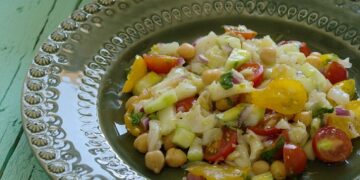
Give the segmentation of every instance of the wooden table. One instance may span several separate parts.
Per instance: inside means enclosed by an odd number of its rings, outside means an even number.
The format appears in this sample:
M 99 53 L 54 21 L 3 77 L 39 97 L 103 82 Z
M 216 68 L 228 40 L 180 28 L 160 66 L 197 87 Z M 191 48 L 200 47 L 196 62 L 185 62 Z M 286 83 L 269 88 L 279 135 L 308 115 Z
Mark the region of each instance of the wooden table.
M 33 155 L 22 128 L 21 109 L 20 103 L 22 90 L 23 81 L 34 55 L 38 50 L 39 46 L 64 18 L 70 15 L 72 11 L 82 6 L 91 0 L 0 0 L 0 75 L 0 157 L 0 179 L 9 180 L 13 180 L 32 179 L 36 180 L 49 179 L 49 177 L 40 165 L 34 155 Z

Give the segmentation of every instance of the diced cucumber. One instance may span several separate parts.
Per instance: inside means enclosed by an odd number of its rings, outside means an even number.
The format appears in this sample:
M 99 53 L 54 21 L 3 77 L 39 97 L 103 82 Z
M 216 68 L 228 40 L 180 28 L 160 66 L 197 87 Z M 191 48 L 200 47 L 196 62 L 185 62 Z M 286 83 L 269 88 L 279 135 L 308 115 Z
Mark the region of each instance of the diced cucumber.
M 203 158 L 203 151 L 201 143 L 201 139 L 197 137 L 193 140 L 193 141 L 189 148 L 188 152 L 187 153 L 187 157 L 189 161 L 201 161 Z
M 174 106 L 170 106 L 166 108 L 159 111 L 158 111 L 157 115 L 158 113 L 159 122 L 160 120 L 161 134 L 164 136 L 170 134 L 176 127 L 176 111 Z
M 305 76 L 312 79 L 316 86 L 316 88 L 324 92 L 326 91 L 332 86 L 329 80 L 326 79 L 322 73 L 313 66 L 312 65 L 308 63 L 305 63 L 301 65 L 299 69 L 303 72 Z
M 310 130 L 310 134 L 312 138 L 314 135 L 320 127 L 321 123 L 321 119 L 319 118 L 314 118 L 311 123 Z
M 251 83 L 244 82 L 244 83 L 232 85 L 234 86 L 229 89 L 225 90 L 218 82 L 214 82 L 208 86 L 208 88 L 210 95 L 212 101 L 215 101 L 228 97 L 238 94 L 244 93 L 248 93 L 252 91 L 253 89 L 253 87 Z
M 190 97 L 195 96 L 197 92 L 197 88 L 193 84 L 188 81 L 184 81 L 180 83 L 179 84 L 175 89 L 175 90 L 178 100 L 180 100 Z
M 237 126 L 237 121 L 241 113 L 244 109 L 247 106 L 244 104 L 239 104 L 234 107 L 222 113 L 217 114 L 216 117 L 218 119 L 223 123 L 230 126 Z
M 253 176 L 251 180 L 273 180 L 273 177 L 271 172 L 266 172 L 255 176 Z
M 226 72 L 228 70 L 235 69 L 239 66 L 245 63 L 250 60 L 251 56 L 251 55 L 247 50 L 243 50 L 238 48 L 234 48 L 232 51 L 225 64 L 225 68 Z
M 311 160 L 315 160 L 315 156 L 312 146 L 312 140 L 310 139 L 305 145 L 303 148 L 307 157 L 307 159 Z
M 179 127 L 177 128 L 176 128 L 172 141 L 172 142 L 180 147 L 185 149 L 189 147 L 192 143 L 195 137 L 195 133 L 192 132 L 184 128 Z
M 244 121 L 244 125 L 247 126 L 254 126 L 258 124 L 260 120 L 262 120 L 264 117 L 265 112 L 265 108 L 260 107 L 253 104 L 252 104 L 247 107 L 247 108 L 251 108 L 249 110 L 249 114 L 245 120 Z
M 149 72 L 136 83 L 133 90 L 133 94 L 138 95 L 145 89 L 150 87 L 154 85 L 162 80 L 162 77 L 156 73 L 154 72 Z
M 188 129 L 195 133 L 202 133 L 207 130 L 213 128 L 214 128 L 218 121 L 215 117 L 215 115 L 213 114 L 209 114 L 205 116 L 202 114 L 202 110 L 200 105 L 195 103 L 190 111 L 183 113 L 178 113 L 177 116 L 177 127 L 180 127 Z
M 158 111 L 167 107 L 168 107 L 177 102 L 177 98 L 176 93 L 174 90 L 170 90 L 162 94 L 158 97 L 152 100 L 147 102 L 144 106 L 144 110 L 146 114 L 150 114 L 154 112 Z

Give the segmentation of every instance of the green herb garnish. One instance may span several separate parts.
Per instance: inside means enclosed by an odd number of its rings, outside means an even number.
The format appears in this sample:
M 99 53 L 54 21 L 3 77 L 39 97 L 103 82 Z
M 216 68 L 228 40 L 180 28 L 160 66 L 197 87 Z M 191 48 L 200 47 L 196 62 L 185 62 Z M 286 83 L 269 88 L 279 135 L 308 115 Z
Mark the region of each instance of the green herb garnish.
M 322 119 L 324 115 L 324 114 L 328 113 L 332 113 L 334 110 L 334 108 L 320 108 L 313 110 L 313 111 L 312 113 L 314 118 L 320 118 Z
M 137 112 L 139 113 L 133 112 L 132 111 L 130 118 L 131 116 L 131 121 L 132 125 L 138 125 L 141 121 L 141 120 L 144 115 L 144 113 L 142 112 Z
M 222 74 L 219 81 L 221 85 L 225 90 L 229 89 L 233 87 L 233 83 L 232 81 L 233 77 L 232 72 L 230 72 Z
M 285 138 L 282 136 L 280 136 L 274 147 L 271 148 L 262 152 L 260 156 L 261 158 L 262 159 L 268 162 L 272 162 L 277 153 L 282 149 L 285 143 Z

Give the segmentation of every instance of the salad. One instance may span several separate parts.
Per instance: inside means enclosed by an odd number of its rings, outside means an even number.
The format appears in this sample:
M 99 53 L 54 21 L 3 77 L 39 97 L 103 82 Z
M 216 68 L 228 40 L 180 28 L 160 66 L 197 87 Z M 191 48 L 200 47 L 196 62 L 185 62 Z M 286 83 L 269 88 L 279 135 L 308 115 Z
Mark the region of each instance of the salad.
M 157 43 L 145 54 L 136 56 L 121 93 L 133 93 L 125 105 L 124 121 L 127 129 L 135 137 L 134 148 L 145 155 L 145 166 L 155 173 L 160 173 L 164 166 L 176 168 L 185 168 L 188 173 L 184 179 L 192 180 L 205 179 L 211 180 L 220 179 L 282 179 L 299 175 L 305 170 L 308 161 L 318 160 L 327 163 L 335 163 L 345 161 L 351 154 L 353 149 L 351 140 L 360 136 L 360 100 L 356 100 L 355 80 L 348 77 L 347 69 L 352 66 L 348 58 L 343 59 L 332 53 L 312 52 L 305 42 L 293 41 L 274 42 L 269 35 L 256 39 L 257 32 L 241 26 L 224 26 L 225 34 L 218 35 L 213 32 L 197 39 L 192 43 Z

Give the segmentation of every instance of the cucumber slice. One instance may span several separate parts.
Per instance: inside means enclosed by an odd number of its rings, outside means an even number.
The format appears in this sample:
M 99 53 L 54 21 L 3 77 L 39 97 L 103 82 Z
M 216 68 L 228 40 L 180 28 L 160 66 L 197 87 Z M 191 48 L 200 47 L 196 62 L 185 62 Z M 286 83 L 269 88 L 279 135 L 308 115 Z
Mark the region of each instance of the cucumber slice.
M 150 114 L 170 106 L 177 102 L 177 98 L 176 93 L 174 90 L 170 90 L 162 94 L 158 97 L 152 100 L 147 102 L 144 106 L 144 110 L 146 114 Z
M 253 104 L 246 108 L 250 108 L 249 111 L 250 111 L 248 116 L 247 117 L 244 121 L 244 125 L 247 126 L 254 126 L 258 124 L 264 117 L 265 113 L 265 108 L 260 107 Z
M 133 94 L 137 95 L 141 94 L 142 91 L 147 88 L 151 87 L 156 84 L 162 80 L 162 77 L 154 72 L 150 72 L 147 74 L 138 81 L 135 85 L 133 90 Z
M 249 61 L 251 57 L 251 55 L 247 50 L 243 50 L 238 48 L 234 48 L 232 51 L 225 64 L 225 71 L 233 69 L 235 69 L 239 66 Z
M 185 149 L 189 147 L 192 143 L 195 137 L 195 133 L 192 132 L 184 128 L 178 127 L 175 131 L 172 141 L 172 142 L 180 147 Z
M 308 63 L 303 63 L 299 68 L 303 73 L 305 76 L 313 80 L 314 85 L 315 83 L 316 88 L 320 90 L 321 91 L 325 92 L 332 86 L 329 80 L 327 80 L 323 74 L 313 66 L 312 65 Z
M 184 81 L 180 83 L 179 84 L 175 89 L 176 94 L 178 98 L 178 100 L 180 100 L 190 97 L 195 96 L 197 92 L 197 90 L 196 86 L 195 86 L 188 81 Z
M 237 126 L 237 121 L 241 113 L 244 109 L 247 106 L 244 104 L 239 104 L 234 107 L 222 113 L 217 114 L 216 117 L 218 119 L 223 123 L 232 126 Z
M 187 153 L 187 157 L 189 161 L 201 161 L 203 158 L 203 151 L 201 143 L 201 139 L 197 137 L 193 140 L 193 141 L 189 148 L 188 152 Z
M 225 90 L 218 82 L 214 82 L 208 86 L 208 88 L 210 95 L 212 101 L 215 101 L 228 97 L 238 94 L 244 93 L 248 93 L 252 91 L 253 91 L 253 87 L 251 83 L 245 82 L 240 84 L 236 84 L 231 87 L 232 88 Z
M 161 132 L 162 135 L 165 136 L 171 133 L 176 127 L 176 111 L 174 106 L 170 106 L 166 108 L 159 111 L 158 112 L 158 118 L 160 122 Z
M 310 134 L 312 138 L 314 135 L 320 127 L 321 123 L 321 119 L 319 118 L 314 118 L 311 123 L 310 128 Z

